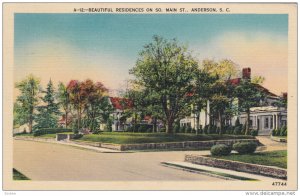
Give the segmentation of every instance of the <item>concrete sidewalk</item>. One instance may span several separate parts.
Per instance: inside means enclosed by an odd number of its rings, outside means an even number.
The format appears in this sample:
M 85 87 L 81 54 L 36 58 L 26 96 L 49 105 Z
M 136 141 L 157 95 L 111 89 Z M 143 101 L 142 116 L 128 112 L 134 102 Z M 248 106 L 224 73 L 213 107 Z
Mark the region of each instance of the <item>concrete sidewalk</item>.
M 238 180 L 233 178 L 216 174 L 212 174 L 208 172 L 215 172 L 238 177 L 242 177 L 251 179 L 255 180 L 264 181 L 268 181 L 281 180 L 279 179 L 273 178 L 265 176 L 257 175 L 243 172 L 239 172 L 231 170 L 224 169 L 213 167 L 206 166 L 202 165 L 194 164 L 186 162 L 162 162 L 162 166 L 163 165 L 167 167 L 170 167 L 178 169 L 185 170 L 192 172 L 198 172 L 199 170 L 199 173 L 204 174 L 206 173 L 207 175 L 217 177 L 228 180 Z
M 65 141 L 60 141 L 58 142 L 58 141 L 54 143 L 56 143 L 64 145 L 67 145 L 76 147 L 85 149 L 94 151 L 104 153 L 127 153 L 129 152 L 120 151 L 106 148 L 96 147 L 85 145 L 76 144 L 71 142 Z
M 85 145 L 81 145 L 66 141 L 60 141 L 50 140 L 46 141 L 40 140 L 30 140 L 29 138 L 23 137 L 16 137 L 13 139 L 18 140 L 33 141 L 38 142 L 51 143 L 64 145 L 76 147 L 82 149 L 89 150 L 102 153 L 124 153 L 126 152 L 110 149 L 106 148 L 96 147 Z

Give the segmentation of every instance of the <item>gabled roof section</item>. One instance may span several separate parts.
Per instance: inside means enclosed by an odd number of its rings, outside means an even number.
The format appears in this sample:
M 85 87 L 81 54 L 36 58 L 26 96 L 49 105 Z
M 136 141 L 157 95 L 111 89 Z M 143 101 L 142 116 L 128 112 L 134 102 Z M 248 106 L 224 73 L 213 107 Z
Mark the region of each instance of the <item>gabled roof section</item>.
M 274 97 L 278 98 L 279 96 L 271 92 L 266 88 L 259 84 L 254 84 L 258 89 L 264 92 L 267 96 Z M 241 78 L 236 78 L 232 79 L 228 80 L 228 81 L 231 85 L 236 86 L 240 84 L 242 80 Z
M 133 106 L 133 102 L 130 100 L 125 98 L 115 97 L 109 97 L 111 103 L 115 110 L 116 109 L 122 110 L 126 109 L 134 107 Z

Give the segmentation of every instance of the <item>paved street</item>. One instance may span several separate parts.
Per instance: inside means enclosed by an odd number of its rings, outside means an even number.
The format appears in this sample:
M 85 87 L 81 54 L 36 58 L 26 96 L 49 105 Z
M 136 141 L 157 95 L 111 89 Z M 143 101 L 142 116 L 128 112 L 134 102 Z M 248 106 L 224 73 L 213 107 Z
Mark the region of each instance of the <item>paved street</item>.
M 183 161 L 184 155 L 188 153 L 193 154 L 200 154 L 204 151 L 191 151 L 155 152 L 120 153 L 101 153 L 80 149 L 74 147 L 48 143 L 18 140 L 14 140 L 14 149 L 13 160 L 14 167 L 32 180 L 58 181 L 62 180 L 83 181 L 124 181 L 128 180 L 137 181 L 155 181 L 159 180 L 170 181 L 192 181 L 220 181 L 221 179 L 208 176 L 170 168 L 161 166 L 159 162 L 166 161 Z

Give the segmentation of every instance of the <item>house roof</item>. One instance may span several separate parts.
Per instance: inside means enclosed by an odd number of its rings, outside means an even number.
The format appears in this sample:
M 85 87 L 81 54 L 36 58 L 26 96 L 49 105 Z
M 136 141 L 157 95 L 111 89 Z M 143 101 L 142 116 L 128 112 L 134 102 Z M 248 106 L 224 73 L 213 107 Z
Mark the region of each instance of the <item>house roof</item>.
M 259 84 L 254 84 L 257 88 L 265 93 L 269 96 L 276 97 L 277 97 L 279 96 L 271 92 L 266 88 Z M 240 79 L 242 78 L 233 78 L 235 79 L 230 79 L 229 82 L 230 84 L 235 86 L 240 84 L 242 80 Z
M 61 119 L 59 119 L 58 123 L 61 124 L 65 124 L 65 119 L 66 121 L 65 115 L 62 115 Z M 72 120 L 72 116 L 69 115 L 67 121 L 68 125 Z
M 133 104 L 131 100 L 125 98 L 115 97 L 109 97 L 111 103 L 115 110 L 116 109 L 123 110 L 128 108 L 132 108 L 133 106 Z

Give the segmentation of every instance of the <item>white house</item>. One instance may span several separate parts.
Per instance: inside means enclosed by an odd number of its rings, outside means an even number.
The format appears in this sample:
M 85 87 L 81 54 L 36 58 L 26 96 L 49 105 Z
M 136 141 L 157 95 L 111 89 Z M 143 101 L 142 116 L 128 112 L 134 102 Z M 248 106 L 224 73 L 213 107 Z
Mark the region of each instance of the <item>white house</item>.
M 24 124 L 22 125 L 17 128 L 13 129 L 13 134 L 22 133 L 27 132 L 25 133 L 29 133 L 29 125 L 28 124 Z
M 276 107 L 274 103 L 278 101 L 281 97 L 276 95 L 272 93 L 267 89 L 260 85 L 257 85 L 257 87 L 264 91 L 267 95 L 265 100 L 261 100 L 261 102 L 257 104 L 259 107 L 254 107 L 250 109 L 250 128 L 259 130 L 258 135 L 271 135 L 272 130 L 281 128 L 282 126 L 287 125 L 287 109 L 282 107 Z M 200 116 L 200 120 L 199 124 L 203 127 L 208 124 L 209 124 L 210 120 L 210 103 L 208 100 L 206 109 L 201 111 Z M 196 128 L 196 115 L 191 112 L 191 115 L 184 118 L 180 120 L 180 126 L 189 126 L 192 128 Z M 242 113 L 235 115 L 224 123 L 234 125 L 236 120 L 239 118 L 240 123 L 243 124 L 246 122 L 246 113 Z M 251 68 L 243 68 L 243 78 L 249 78 L 250 80 L 251 74 Z M 241 82 L 241 78 L 231 79 L 230 81 L 232 84 L 237 85 Z M 282 97 L 287 98 L 287 94 L 285 92 Z

